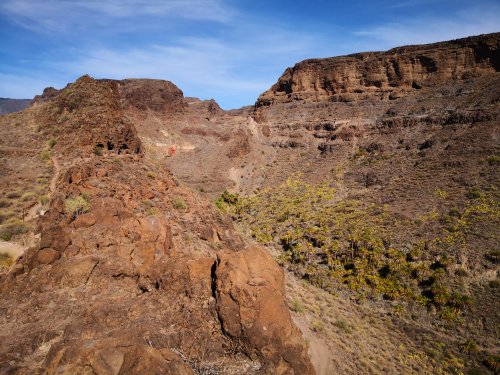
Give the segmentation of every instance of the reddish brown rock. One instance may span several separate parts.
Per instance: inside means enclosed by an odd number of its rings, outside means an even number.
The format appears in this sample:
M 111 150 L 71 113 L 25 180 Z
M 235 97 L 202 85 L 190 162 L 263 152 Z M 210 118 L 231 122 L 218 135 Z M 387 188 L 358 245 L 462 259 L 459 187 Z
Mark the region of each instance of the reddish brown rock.
M 313 374 L 314 370 L 310 362 L 300 333 L 292 322 L 284 297 L 284 282 L 283 273 L 266 250 L 258 245 L 237 253 L 223 253 L 218 256 L 218 264 L 216 270 L 216 289 L 217 311 L 225 332 L 235 339 L 242 340 L 249 355 L 263 358 L 269 367 L 270 373 L 283 374 Z
M 125 108 L 132 107 L 141 110 L 146 110 L 148 109 L 159 112 L 170 113 L 182 112 L 187 105 L 182 92 L 179 88 L 169 81 L 150 79 L 126 79 L 118 82 L 120 93 L 122 99 L 122 103 Z
M 47 248 L 40 250 L 38 253 L 37 258 L 40 264 L 48 264 L 52 263 L 60 257 L 60 253 L 57 251 L 51 248 Z
M 44 365 L 47 375 L 64 374 L 83 374 L 89 372 L 102 375 L 134 374 L 171 375 L 189 375 L 194 374 L 183 362 L 179 356 L 167 348 L 157 349 L 153 348 L 146 342 L 142 342 L 130 335 L 124 337 L 99 339 L 86 341 L 76 340 L 53 346 L 47 355 Z

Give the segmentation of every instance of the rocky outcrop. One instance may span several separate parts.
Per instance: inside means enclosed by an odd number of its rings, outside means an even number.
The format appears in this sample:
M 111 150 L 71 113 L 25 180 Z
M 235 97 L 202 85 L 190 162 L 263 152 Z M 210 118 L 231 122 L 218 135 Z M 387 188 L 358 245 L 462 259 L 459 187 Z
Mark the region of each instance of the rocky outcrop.
M 57 134 L 60 140 L 52 150 L 53 155 L 64 161 L 48 210 L 37 224 L 41 240 L 21 257 L 8 273 L 0 276 L 0 373 L 17 374 L 190 374 L 194 373 L 263 374 L 314 374 L 302 337 L 292 322 L 285 301 L 282 271 L 262 248 L 249 248 L 233 227 L 229 218 L 221 215 L 211 203 L 177 184 L 165 168 L 134 152 L 142 147 L 133 125 L 125 120 L 117 81 L 97 81 L 85 76 L 33 110 L 48 136 Z M 119 146 L 125 139 L 130 147 L 123 150 L 108 147 L 108 141 Z M 76 197 L 85 202 L 85 209 L 69 205 Z M 103 144 L 103 152 L 91 152 L 90 146 Z
M 40 101 L 38 116 L 38 130 L 46 137 L 51 137 L 57 140 L 56 150 L 66 155 L 83 157 L 89 155 L 107 152 L 118 154 L 141 154 L 141 146 L 134 127 L 126 117 L 122 108 L 120 95 L 117 81 L 107 80 L 99 81 L 85 75 L 59 92 L 47 95 L 46 102 Z
M 175 113 L 182 112 L 187 105 L 182 92 L 178 87 L 169 81 L 152 79 L 126 79 L 118 82 L 121 99 L 125 108 L 132 107 L 141 110 L 149 109 L 155 111 L 165 113 Z
M 252 357 L 262 358 L 273 374 L 305 374 L 314 373 L 311 365 L 306 355 L 299 331 L 293 324 L 285 302 L 284 283 L 283 273 L 265 249 L 256 246 L 237 253 L 223 253 L 218 256 L 214 274 L 214 284 L 218 315 L 225 333 L 243 343 L 246 353 Z
M 304 60 L 292 68 L 288 68 L 275 84 L 267 91 L 260 95 L 256 103 L 257 114 L 259 109 L 277 103 L 291 102 L 297 100 L 320 101 L 324 100 L 346 102 L 374 97 L 382 99 L 397 99 L 412 91 L 427 86 L 446 82 L 451 79 L 464 79 L 479 75 L 500 71 L 500 33 L 495 33 L 427 45 L 400 47 L 384 52 L 369 52 L 340 57 Z

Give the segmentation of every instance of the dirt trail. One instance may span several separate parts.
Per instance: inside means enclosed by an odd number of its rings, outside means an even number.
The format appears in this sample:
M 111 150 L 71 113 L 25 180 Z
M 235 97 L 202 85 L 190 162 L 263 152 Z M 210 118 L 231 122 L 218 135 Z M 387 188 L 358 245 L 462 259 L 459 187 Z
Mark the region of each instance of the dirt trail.
M 53 164 L 54 172 L 49 184 L 49 189 L 48 198 L 52 195 L 56 188 L 57 181 L 59 177 L 61 168 L 59 162 L 56 157 L 52 157 L 51 159 Z M 30 209 L 27 214 L 25 218 L 26 221 L 29 221 L 37 217 L 39 211 L 42 207 L 42 206 L 39 202 L 32 207 Z
M 30 233 L 26 235 L 30 238 L 25 238 L 25 245 L 13 242 L 0 241 L 0 253 L 6 253 L 15 259 L 22 255 L 31 245 L 35 243 L 34 234 Z M 54 172 L 52 177 L 50 181 L 49 187 L 48 198 L 53 194 L 55 190 L 57 185 L 57 181 L 59 177 L 61 168 L 59 162 L 55 156 L 51 158 L 53 164 Z M 26 221 L 31 221 L 39 216 L 39 210 L 43 207 L 39 202 L 29 209 L 27 214 L 24 219 Z
M 294 315 L 293 320 L 295 324 L 301 331 L 304 337 L 309 342 L 309 355 L 317 375 L 331 375 L 337 373 L 334 370 L 330 350 L 326 344 L 318 337 L 309 330 L 307 323 L 303 318 L 295 316 Z

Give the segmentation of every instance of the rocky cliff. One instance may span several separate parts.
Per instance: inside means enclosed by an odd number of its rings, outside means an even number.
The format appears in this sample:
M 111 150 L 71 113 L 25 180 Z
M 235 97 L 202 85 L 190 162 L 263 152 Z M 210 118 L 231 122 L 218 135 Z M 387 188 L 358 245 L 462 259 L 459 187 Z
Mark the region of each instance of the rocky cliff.
M 500 33 L 491 34 L 426 45 L 400 47 L 384 52 L 366 52 L 340 57 L 305 60 L 286 70 L 276 83 L 259 97 L 256 103 L 257 109 L 274 104 L 299 100 L 322 101 L 352 101 L 370 97 L 376 97 L 382 99 L 394 99 L 423 87 L 443 83 L 449 80 L 461 80 L 488 73 L 500 71 Z

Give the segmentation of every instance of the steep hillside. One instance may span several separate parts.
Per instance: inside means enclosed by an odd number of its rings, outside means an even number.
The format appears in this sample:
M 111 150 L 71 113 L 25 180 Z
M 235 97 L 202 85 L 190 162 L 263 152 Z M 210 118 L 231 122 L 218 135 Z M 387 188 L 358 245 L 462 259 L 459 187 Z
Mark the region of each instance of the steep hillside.
M 47 165 L 47 178 L 54 178 L 55 182 L 46 188 L 44 200 L 35 191 L 25 200 L 35 207 L 38 199 L 43 206 L 31 216 L 14 212 L 1 226 L 2 233 L 9 233 L 12 243 L 31 245 L 9 270 L 0 276 L 0 365 L 2 373 L 17 374 L 31 373 L 170 374 L 213 373 L 259 373 L 303 374 L 314 373 L 299 331 L 293 324 L 284 300 L 283 273 L 264 249 L 245 242 L 233 228 L 232 224 L 209 203 L 177 184 L 167 170 L 147 157 L 133 125 L 127 118 L 123 108 L 166 102 L 175 108 L 175 91 L 160 98 L 148 95 L 148 86 L 139 81 L 97 81 L 86 75 L 51 98 L 20 114 L 2 118 L 1 128 L 9 147 L 1 146 L 7 161 L 25 152 Z M 2 170 L 8 177 L 23 174 L 23 184 L 36 184 L 20 162 Z M 15 199 L 2 189 L 7 206 Z M 12 231 L 14 223 L 22 224 L 24 231 Z M 175 87 L 169 83 L 155 82 L 160 87 Z
M 274 86 L 260 96 L 254 109 L 259 128 L 267 134 L 266 145 L 275 148 L 275 157 L 262 168 L 267 180 L 256 194 L 237 199 L 222 198 L 225 207 L 258 241 L 273 246 L 282 265 L 310 283 L 334 294 L 346 294 L 377 311 L 392 307 L 396 316 L 391 332 L 414 330 L 425 332 L 426 340 L 412 332 L 405 346 L 412 354 L 414 369 L 403 369 L 396 349 L 384 363 L 400 367 L 393 372 L 422 372 L 418 368 L 431 372 L 487 371 L 498 352 L 498 231 L 500 212 L 499 201 L 499 114 L 500 110 L 499 33 L 431 45 L 404 47 L 381 53 L 366 53 L 336 58 L 304 61 L 287 70 Z M 325 342 L 337 356 L 352 356 L 351 348 L 330 337 Z M 309 315 L 324 323 L 324 332 L 337 331 L 338 320 L 324 319 L 313 310 Z M 369 343 L 372 329 L 382 323 L 372 316 L 374 324 L 355 341 Z M 372 363 L 357 368 L 336 366 L 348 372 L 364 372 L 377 365 Z M 354 358 L 364 360 L 370 356 L 369 350 L 360 347 Z M 440 342 L 448 348 L 448 354 L 437 353 L 433 343 Z M 295 302 L 299 303 L 305 296 L 300 292 Z M 332 315 L 341 313 L 338 308 L 331 308 Z M 347 318 L 342 326 L 351 327 Z M 474 349 L 463 349 L 468 342 Z M 453 364 L 453 357 L 462 358 Z

